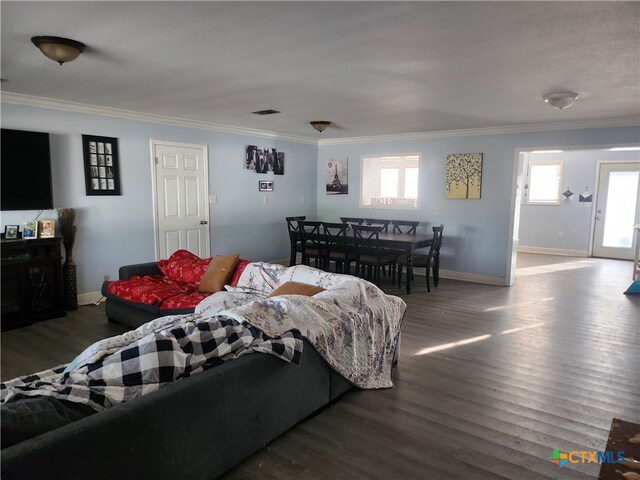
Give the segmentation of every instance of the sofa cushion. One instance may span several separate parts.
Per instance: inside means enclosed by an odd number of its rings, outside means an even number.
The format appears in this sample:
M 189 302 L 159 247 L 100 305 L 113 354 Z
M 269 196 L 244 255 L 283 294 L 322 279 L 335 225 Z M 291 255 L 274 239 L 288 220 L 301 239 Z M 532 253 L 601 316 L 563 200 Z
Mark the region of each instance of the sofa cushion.
M 282 295 L 293 295 L 291 294 L 299 295 L 312 296 L 325 290 L 324 288 L 313 285 L 302 283 L 300 282 L 288 281 L 277 287 L 274 291 L 269 294 L 268 297 L 272 297 Z
M 179 293 L 163 301 L 159 306 L 159 310 L 161 314 L 166 315 L 176 313 L 185 313 L 185 311 L 192 312 L 199 303 L 210 295 L 209 293 L 192 292 L 188 293 Z
M 225 284 L 231 279 L 239 259 L 239 254 L 227 256 L 214 256 L 203 275 L 199 283 L 198 290 L 204 293 L 214 293 L 223 290 Z
M 159 261 L 158 266 L 162 272 L 168 279 L 180 282 L 193 284 L 197 286 L 210 263 L 211 258 L 203 259 L 186 250 L 178 250 L 171 255 L 168 259 Z
M 143 276 L 136 276 L 126 280 L 121 280 L 112 282 L 107 286 L 108 293 L 120 299 L 133 302 L 149 305 L 158 304 L 178 294 L 184 294 L 197 293 L 195 286 L 171 280 L 163 276 L 157 275 L 147 275 Z
M 244 259 L 239 259 L 234 272 L 231 279 L 229 283 L 230 286 L 237 286 L 240 277 L 249 263 L 253 261 Z

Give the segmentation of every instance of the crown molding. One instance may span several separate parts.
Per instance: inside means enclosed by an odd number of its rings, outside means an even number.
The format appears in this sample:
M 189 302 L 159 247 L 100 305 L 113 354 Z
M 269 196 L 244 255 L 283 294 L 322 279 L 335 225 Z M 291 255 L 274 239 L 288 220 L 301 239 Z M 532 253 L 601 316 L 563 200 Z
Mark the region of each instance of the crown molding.
M 538 124 L 526 124 L 507 126 L 491 127 L 425 132 L 357 137 L 326 139 L 322 139 L 318 142 L 320 146 L 331 145 L 389 142 L 459 137 L 491 135 L 538 132 L 592 128 L 599 128 L 633 126 L 640 126 L 640 118 L 629 117 L 625 118 L 602 119 Z
M 8 92 L 1 92 L 0 101 L 5 103 L 62 110 L 71 112 L 111 117 L 174 126 L 193 128 L 217 132 L 251 136 L 270 139 L 317 145 L 319 141 L 315 139 L 247 128 L 198 121 L 166 116 L 142 113 L 138 112 L 73 102 L 49 98 L 26 95 Z
M 534 124 L 528 124 L 439 131 L 340 138 L 316 139 L 273 132 L 158 115 L 149 114 L 67 101 L 8 92 L 1 92 L 0 100 L 5 103 L 55 109 L 80 113 L 127 119 L 131 120 L 234 134 L 322 146 L 352 144 L 392 142 L 444 138 L 491 135 L 597 128 L 632 126 L 640 126 L 640 119 L 634 117 Z

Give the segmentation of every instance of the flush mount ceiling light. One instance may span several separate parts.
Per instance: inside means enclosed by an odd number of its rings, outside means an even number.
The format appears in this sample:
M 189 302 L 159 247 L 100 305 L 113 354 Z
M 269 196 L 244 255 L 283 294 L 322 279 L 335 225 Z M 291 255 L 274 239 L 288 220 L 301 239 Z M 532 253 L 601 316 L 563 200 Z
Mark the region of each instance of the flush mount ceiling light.
M 564 93 L 557 93 L 545 95 L 543 96 L 543 100 L 551 106 L 560 110 L 566 109 L 574 104 L 578 98 L 579 95 L 575 93 L 566 92 Z
M 321 133 L 329 127 L 332 123 L 333 122 L 325 121 L 313 121 L 309 123 L 311 124 L 311 126 L 319 132 Z
M 31 38 L 32 43 L 41 50 L 42 53 L 49 58 L 57 62 L 61 65 L 66 62 L 69 62 L 75 59 L 84 51 L 86 47 L 83 43 L 70 39 L 60 37 L 46 36 L 37 36 Z

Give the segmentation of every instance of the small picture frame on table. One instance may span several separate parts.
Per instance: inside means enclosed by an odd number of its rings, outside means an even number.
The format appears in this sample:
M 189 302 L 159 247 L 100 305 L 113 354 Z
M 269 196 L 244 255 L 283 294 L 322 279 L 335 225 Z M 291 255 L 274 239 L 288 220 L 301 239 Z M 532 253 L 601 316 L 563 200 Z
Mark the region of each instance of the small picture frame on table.
M 18 239 L 19 225 L 7 225 L 5 226 L 4 237 L 6 239 Z
M 259 191 L 273 191 L 273 181 L 259 181 Z
M 55 220 L 47 219 L 38 221 L 38 230 L 40 238 L 51 238 L 55 236 Z
M 23 236 L 22 234 L 23 239 L 35 239 L 37 238 L 38 230 L 38 222 L 34 221 L 30 221 L 32 222 L 24 222 L 23 225 Z
M 121 189 L 119 165 L 118 142 L 117 138 L 86 135 L 82 135 L 84 162 L 86 195 L 97 195 L 116 196 L 121 195 Z

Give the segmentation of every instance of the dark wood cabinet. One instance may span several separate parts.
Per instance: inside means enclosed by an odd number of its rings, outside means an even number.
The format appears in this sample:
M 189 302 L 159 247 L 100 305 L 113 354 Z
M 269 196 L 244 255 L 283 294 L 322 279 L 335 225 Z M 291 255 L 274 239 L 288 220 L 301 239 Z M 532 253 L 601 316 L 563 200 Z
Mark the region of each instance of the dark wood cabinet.
M 29 325 L 35 321 L 58 317 L 65 316 L 62 280 L 61 261 L 61 237 L 52 238 L 7 240 L 1 240 L 1 309 L 0 322 L 2 330 Z

